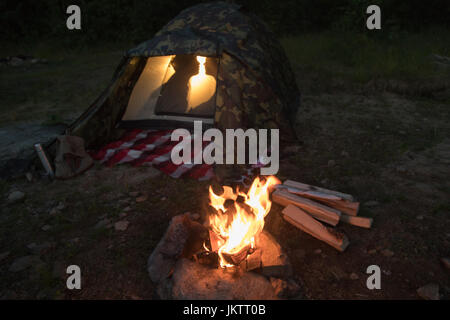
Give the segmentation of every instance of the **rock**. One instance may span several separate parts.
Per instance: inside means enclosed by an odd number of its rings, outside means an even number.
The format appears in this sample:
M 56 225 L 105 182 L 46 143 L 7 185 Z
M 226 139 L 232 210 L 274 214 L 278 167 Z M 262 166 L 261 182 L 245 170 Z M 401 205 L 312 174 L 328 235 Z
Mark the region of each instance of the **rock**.
M 129 206 L 126 207 L 122 210 L 125 212 L 127 212 L 131 211 L 131 207 Z
M 65 208 L 65 204 L 63 202 L 59 202 L 56 208 L 56 209 L 61 211 L 62 210 Z
M 102 220 L 101 220 L 96 224 L 94 228 L 98 229 L 101 228 L 105 228 L 105 227 L 107 228 L 111 223 L 110 219 L 104 219 Z
M 30 182 L 32 182 L 33 178 L 33 176 L 31 172 L 27 172 L 25 175 L 26 179 Z
M 138 203 L 143 202 L 147 200 L 148 198 L 148 196 L 147 195 L 143 195 L 138 197 L 134 200 Z
M 416 216 L 416 219 L 419 220 L 423 220 L 424 218 L 424 216 L 423 215 L 420 215 Z
M 403 174 L 407 172 L 407 171 L 406 167 L 402 166 L 397 166 L 396 169 L 397 172 Z
M 270 280 L 271 284 L 274 289 L 275 293 L 276 296 L 280 298 L 291 298 L 299 295 L 300 291 L 300 287 L 294 280 L 290 279 L 286 281 L 282 279 L 276 278 L 271 277 Z
M 342 151 L 341 154 L 341 156 L 345 157 L 349 157 L 349 153 L 345 151 Z
M 314 250 L 314 253 L 317 254 L 321 254 L 322 252 L 322 250 L 321 249 L 318 249 Z
M 359 276 L 355 273 L 351 273 L 349 277 L 350 277 L 351 280 L 358 280 L 359 278 Z
M 444 266 L 445 267 L 449 270 L 450 270 L 450 258 L 443 257 L 443 258 L 440 259 L 440 260 Z M 1 261 L 1 257 L 0 259 Z
M 162 172 L 152 167 L 142 167 L 140 168 L 136 168 L 136 170 L 127 170 L 127 171 L 124 175 L 124 182 L 125 182 L 130 185 L 138 185 L 149 179 L 159 177 L 162 173 Z
M 33 255 L 29 255 L 17 259 L 12 263 L 9 269 L 10 272 L 19 272 L 24 270 L 34 265 L 39 263 L 40 261 L 38 257 Z
M 114 226 L 115 230 L 120 231 L 124 231 L 128 228 L 129 222 L 125 220 L 121 220 L 123 221 L 119 221 L 114 224 Z
M 44 231 L 47 231 L 51 229 L 52 227 L 49 225 L 44 225 L 44 227 L 43 225 L 41 229 Z
M 42 254 L 43 253 L 47 250 L 51 248 L 53 248 L 57 245 L 53 242 L 48 242 L 48 241 L 46 242 L 41 243 L 43 244 L 30 243 L 27 247 L 33 254 L 38 255 Z
M 417 294 L 422 298 L 426 300 L 439 300 L 439 287 L 437 284 L 431 283 L 417 289 Z
M 12 57 L 9 61 L 9 65 L 13 66 L 16 67 L 14 66 L 19 66 L 23 64 L 24 62 L 24 60 L 20 58 L 16 57 Z
M 364 206 L 369 207 L 374 207 L 379 205 L 379 202 L 374 200 L 370 200 L 372 201 L 365 202 L 364 205 Z
M 391 257 L 394 256 L 394 252 L 388 249 L 385 249 L 380 252 L 384 255 L 383 256 L 387 257 Z
M 20 191 L 14 191 L 9 194 L 8 199 L 9 203 L 16 203 L 24 199 L 25 195 L 26 194 Z
M 166 232 L 156 247 L 151 254 L 148 260 L 148 265 L 147 269 L 151 279 L 153 282 L 158 283 L 164 280 L 169 274 L 174 267 L 177 261 L 183 254 L 185 257 L 189 257 L 200 249 L 207 238 L 208 233 L 206 228 L 200 224 L 189 219 L 188 215 L 179 215 L 172 218 Z M 189 239 L 189 248 L 187 245 Z
M 200 214 L 196 213 L 194 213 L 190 215 L 193 220 L 199 220 L 200 218 Z
M 8 251 L 0 253 L 0 262 L 8 257 L 10 253 L 10 251 Z
M 336 161 L 334 160 L 329 160 L 327 165 L 329 166 L 327 167 L 334 167 L 336 165 Z
M 271 234 L 264 230 L 256 237 L 256 246 L 262 250 L 261 254 L 262 274 L 269 277 L 284 278 L 292 276 L 292 267 L 290 262 L 287 256 L 283 251 L 281 247 Z
M 58 207 L 55 207 L 51 209 L 49 213 L 49 215 L 56 215 L 60 213 L 60 211 L 56 208 Z
M 141 192 L 135 191 L 133 192 L 129 192 L 129 196 L 133 197 L 137 197 L 140 193 Z
M 164 197 L 160 197 L 162 198 L 159 200 L 164 201 L 168 198 Z
M 229 300 L 233 299 L 242 300 L 269 300 L 277 299 L 273 288 L 270 281 L 258 274 L 251 272 L 245 272 L 241 274 L 236 274 L 228 270 L 217 268 L 212 268 L 183 258 L 176 263 L 172 277 L 159 285 L 157 291 L 162 299 L 193 300 Z
M 123 218 L 127 216 L 127 213 L 125 212 L 123 212 L 119 214 L 119 217 Z

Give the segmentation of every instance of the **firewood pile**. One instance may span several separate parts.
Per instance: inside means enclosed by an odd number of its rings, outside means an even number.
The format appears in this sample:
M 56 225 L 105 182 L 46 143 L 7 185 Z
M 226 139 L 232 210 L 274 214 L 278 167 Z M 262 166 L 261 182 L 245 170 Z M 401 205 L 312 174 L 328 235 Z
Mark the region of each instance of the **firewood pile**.
M 292 225 L 342 252 L 346 249 L 349 243 L 347 236 L 343 233 L 329 226 L 335 227 L 340 221 L 356 226 L 364 228 L 371 228 L 373 222 L 372 218 L 358 216 L 359 204 L 352 195 L 310 185 L 290 180 L 286 180 L 283 184 L 278 185 L 272 195 L 272 201 L 285 207 L 282 212 L 283 218 Z

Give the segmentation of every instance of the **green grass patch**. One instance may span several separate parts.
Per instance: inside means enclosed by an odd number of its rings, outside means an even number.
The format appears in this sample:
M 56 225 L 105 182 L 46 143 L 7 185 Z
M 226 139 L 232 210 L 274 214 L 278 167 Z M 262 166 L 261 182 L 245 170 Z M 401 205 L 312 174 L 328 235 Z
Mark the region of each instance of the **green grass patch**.
M 430 54 L 436 54 L 450 56 L 450 33 L 442 31 L 432 31 L 418 34 L 411 34 L 405 33 L 392 38 L 385 39 L 370 37 L 366 34 L 329 32 L 317 34 L 306 34 L 282 39 L 282 43 L 292 63 L 296 67 L 304 68 L 335 76 L 344 76 L 356 81 L 364 82 L 374 78 L 384 78 L 413 79 L 444 75 L 449 75 L 449 69 L 437 68 L 430 60 Z

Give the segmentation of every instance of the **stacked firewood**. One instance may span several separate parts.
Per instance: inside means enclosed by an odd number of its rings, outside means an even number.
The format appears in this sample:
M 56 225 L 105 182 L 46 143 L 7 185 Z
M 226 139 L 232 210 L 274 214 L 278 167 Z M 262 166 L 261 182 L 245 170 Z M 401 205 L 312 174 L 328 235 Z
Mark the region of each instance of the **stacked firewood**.
M 366 228 L 370 228 L 372 224 L 372 218 L 358 216 L 359 204 L 352 195 L 347 194 L 294 181 L 288 180 L 278 186 L 271 196 L 273 201 L 285 207 L 282 212 L 284 218 L 287 222 L 316 238 L 332 246 L 340 251 L 344 251 L 348 245 L 349 241 L 346 235 L 330 227 L 325 226 L 324 223 L 335 227 L 340 221 L 356 226 Z

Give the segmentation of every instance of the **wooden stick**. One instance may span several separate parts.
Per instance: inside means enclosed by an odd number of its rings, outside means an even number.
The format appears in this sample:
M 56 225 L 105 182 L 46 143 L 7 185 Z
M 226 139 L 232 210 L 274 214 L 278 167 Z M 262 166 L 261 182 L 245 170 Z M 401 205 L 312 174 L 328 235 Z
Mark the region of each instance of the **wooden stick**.
M 291 204 L 286 207 L 282 212 L 283 214 L 283 218 L 291 224 L 314 237 L 332 246 L 341 252 L 345 250 L 349 243 L 348 239 L 345 235 L 323 225 L 318 221 L 313 218 L 301 209 Z
M 287 180 L 284 182 L 284 186 L 285 185 L 300 189 L 300 190 L 311 191 L 317 191 L 330 194 L 352 202 L 356 201 L 355 200 L 352 195 L 339 192 L 319 187 L 306 184 L 298 182 L 291 180 Z
M 297 182 L 291 180 L 287 180 L 283 185 L 289 188 L 288 191 L 292 193 L 297 193 L 302 196 L 307 198 L 319 201 L 342 212 L 352 216 L 357 216 L 359 209 L 359 203 L 348 199 L 353 199 L 352 195 L 345 194 L 338 192 L 307 185 Z M 334 199 L 329 196 L 334 196 Z
M 317 219 L 334 226 L 338 224 L 341 215 L 340 211 L 326 206 L 316 202 L 290 193 L 286 191 L 280 189 L 273 192 L 272 196 L 272 200 L 280 205 L 287 206 L 291 204 L 298 206 L 305 210 Z
M 347 223 L 352 225 L 361 227 L 366 228 L 371 228 L 373 221 L 373 219 L 372 218 L 364 217 L 358 217 L 342 214 L 340 220 Z

